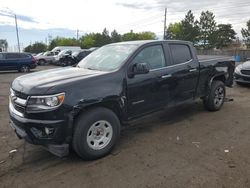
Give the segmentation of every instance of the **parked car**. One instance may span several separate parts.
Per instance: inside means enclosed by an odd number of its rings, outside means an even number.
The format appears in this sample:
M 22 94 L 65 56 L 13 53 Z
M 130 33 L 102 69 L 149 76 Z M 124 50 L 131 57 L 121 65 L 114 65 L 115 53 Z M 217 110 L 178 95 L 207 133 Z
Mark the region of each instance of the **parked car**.
M 245 63 L 241 64 L 236 67 L 234 75 L 235 81 L 238 84 L 250 84 L 250 61 L 246 61 Z
M 77 154 L 84 159 L 96 159 L 107 155 L 114 147 L 120 137 L 120 126 L 126 124 L 135 118 L 141 117 L 154 111 L 188 102 L 193 102 L 197 99 L 202 99 L 207 110 L 212 111 L 219 111 L 223 105 L 226 93 L 225 86 L 230 85 L 228 67 L 235 62 L 226 57 L 211 57 L 200 60 L 196 56 L 194 48 L 190 42 L 178 41 L 139 41 L 116 43 L 104 46 L 93 52 L 86 57 L 75 67 L 62 68 L 38 72 L 33 74 L 20 77 L 14 80 L 11 86 L 11 90 L 9 108 L 11 124 L 18 136 L 31 143 L 45 146 L 53 153 L 60 156 L 67 155 L 70 144 Z
M 0 70 L 17 70 L 20 72 L 29 72 L 31 68 L 32 69 L 36 68 L 36 61 L 34 57 L 30 54 L 26 53 L 17 53 L 1 52 L 0 55 Z
M 44 65 L 49 63 L 53 63 L 55 60 L 54 55 L 55 57 L 55 53 L 51 51 L 46 51 L 48 52 L 41 53 L 36 56 L 35 57 L 36 61 L 37 59 L 37 64 L 40 65 Z
M 64 50 L 68 50 L 75 51 L 80 50 L 82 49 L 78 46 L 58 46 L 54 48 L 50 51 L 57 53 L 57 54 Z
M 83 50 L 77 51 L 72 53 L 72 55 L 67 54 L 63 56 L 59 59 L 59 65 L 64 66 L 72 66 L 78 63 L 84 58 L 92 52 L 92 50 L 85 49 Z

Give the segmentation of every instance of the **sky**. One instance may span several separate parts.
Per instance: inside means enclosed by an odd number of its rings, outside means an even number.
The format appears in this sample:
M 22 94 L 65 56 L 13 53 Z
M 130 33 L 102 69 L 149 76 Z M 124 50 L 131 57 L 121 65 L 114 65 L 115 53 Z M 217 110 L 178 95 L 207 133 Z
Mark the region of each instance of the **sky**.
M 120 33 L 125 33 L 133 30 L 134 32 L 149 31 L 155 32 L 158 38 L 161 38 L 163 34 L 164 14 L 164 9 L 167 8 L 167 24 L 180 21 L 185 15 L 190 8 L 193 12 L 196 19 L 199 19 L 200 13 L 207 10 L 212 11 L 215 15 L 216 24 L 224 24 L 231 23 L 237 33 L 239 38 L 241 38 L 240 29 L 245 27 L 246 23 L 250 18 L 250 0 L 244 0 L 192 0 L 125 0 L 71 0 L 69 1 L 61 0 L 0 0 L 0 39 L 7 39 L 10 47 L 15 50 L 17 45 L 14 15 L 16 13 L 19 32 L 21 46 L 24 47 L 36 41 L 43 42 L 48 42 L 48 38 L 57 36 L 66 37 L 76 37 L 77 33 L 76 31 L 79 30 L 79 36 L 92 32 L 101 32 L 106 27 L 110 32 L 115 29 Z

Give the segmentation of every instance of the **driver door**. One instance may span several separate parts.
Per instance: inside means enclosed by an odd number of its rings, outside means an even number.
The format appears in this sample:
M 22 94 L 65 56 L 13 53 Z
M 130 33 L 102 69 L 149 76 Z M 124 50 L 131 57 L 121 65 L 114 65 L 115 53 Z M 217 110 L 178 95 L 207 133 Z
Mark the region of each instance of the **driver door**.
M 128 108 L 128 114 L 130 118 L 132 118 L 155 110 L 164 106 L 166 103 L 168 96 L 167 88 L 162 80 L 165 74 L 166 60 L 162 44 L 161 43 L 156 45 L 147 46 L 141 49 L 136 55 L 130 63 L 129 66 L 130 67 L 138 63 L 147 63 L 150 69 L 149 73 L 143 74 L 134 75 L 132 78 L 128 78 L 127 83 Z

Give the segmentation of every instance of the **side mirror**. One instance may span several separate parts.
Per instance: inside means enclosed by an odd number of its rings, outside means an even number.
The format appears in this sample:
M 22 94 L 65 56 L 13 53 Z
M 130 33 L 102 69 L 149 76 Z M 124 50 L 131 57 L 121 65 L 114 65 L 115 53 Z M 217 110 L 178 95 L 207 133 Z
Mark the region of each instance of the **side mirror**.
M 150 70 L 147 63 L 136 63 L 138 64 L 134 64 L 131 68 L 131 70 L 129 76 L 129 77 L 133 77 L 134 75 L 141 74 L 145 74 L 149 73 L 149 69 Z

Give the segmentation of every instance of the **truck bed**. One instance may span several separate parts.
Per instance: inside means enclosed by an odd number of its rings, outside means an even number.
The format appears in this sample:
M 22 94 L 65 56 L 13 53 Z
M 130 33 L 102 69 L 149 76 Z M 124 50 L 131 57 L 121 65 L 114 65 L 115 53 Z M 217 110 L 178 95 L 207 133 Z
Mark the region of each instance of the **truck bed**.
M 221 60 L 227 61 L 231 61 L 234 60 L 232 56 L 225 56 L 211 55 L 198 55 L 197 57 L 200 63 L 201 62 L 214 61 L 214 60 L 218 61 L 218 60 L 222 61 Z

